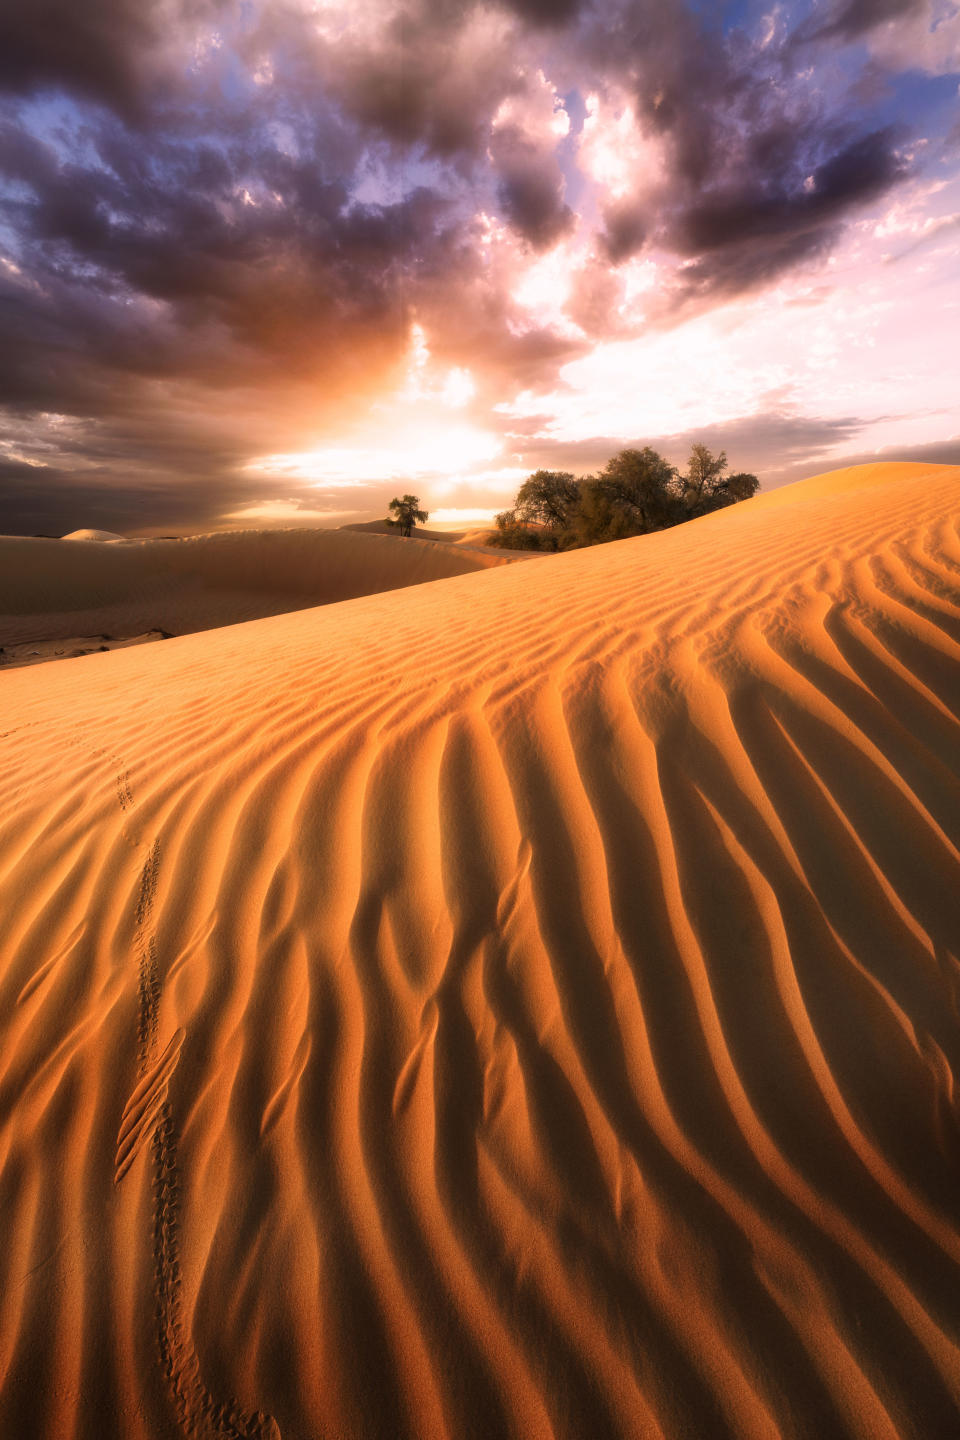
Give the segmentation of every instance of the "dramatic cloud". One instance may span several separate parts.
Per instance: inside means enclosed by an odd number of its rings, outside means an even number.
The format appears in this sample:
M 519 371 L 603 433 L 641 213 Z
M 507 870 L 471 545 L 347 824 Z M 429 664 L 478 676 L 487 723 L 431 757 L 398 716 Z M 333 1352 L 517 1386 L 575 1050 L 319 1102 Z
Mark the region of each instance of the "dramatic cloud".
M 727 24 L 694 0 L 505 0 L 499 4 L 454 0 L 95 0 L 84 6 L 40 0 L 0 12 L 0 530 L 172 528 L 235 522 L 236 515 L 352 514 L 324 456 L 344 453 L 358 513 L 382 504 L 394 472 L 364 459 L 396 445 L 397 481 L 413 480 L 446 510 L 495 508 L 534 448 L 510 437 L 538 424 L 540 448 L 638 437 L 627 363 L 643 378 L 640 430 L 648 437 L 743 421 L 773 413 L 763 394 L 794 379 L 786 414 L 812 460 L 821 421 L 838 445 L 872 423 L 915 444 L 920 420 L 953 434 L 957 416 L 940 397 L 938 362 L 902 341 L 912 372 L 898 375 L 896 409 L 877 374 L 860 403 L 839 383 L 826 326 L 865 346 L 895 329 L 879 295 L 879 266 L 899 265 L 898 294 L 913 293 L 909 316 L 944 314 L 946 287 L 956 269 L 958 12 L 939 0 L 789 0 Z M 445 458 L 451 408 L 484 441 Z M 430 467 L 417 469 L 411 431 L 436 435 Z M 676 398 L 676 387 L 714 366 L 722 376 Z M 782 431 L 771 474 L 793 462 L 789 433 Z M 303 464 L 270 469 L 276 457 L 304 456 Z
M 850 41 L 879 26 L 909 15 L 920 15 L 927 7 L 924 0 L 840 0 L 826 8 L 825 17 L 818 14 L 798 29 L 797 37 L 812 41 L 840 39 Z
M 52 89 L 61 89 L 108 105 L 130 120 L 144 119 L 158 86 L 174 86 L 185 55 L 200 55 L 220 14 L 228 8 L 228 0 L 94 0 L 79 5 L 70 0 L 33 0 L 27 5 L 11 0 L 0 8 L 0 87 L 26 95 Z

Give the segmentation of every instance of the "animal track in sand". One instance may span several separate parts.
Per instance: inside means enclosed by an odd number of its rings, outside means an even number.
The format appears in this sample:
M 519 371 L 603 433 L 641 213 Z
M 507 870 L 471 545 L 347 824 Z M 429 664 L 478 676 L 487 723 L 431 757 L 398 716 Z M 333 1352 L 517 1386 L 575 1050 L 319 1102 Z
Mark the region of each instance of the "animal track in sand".
M 188 1437 L 220 1437 L 224 1440 L 282 1440 L 277 1421 L 262 1411 L 248 1415 L 234 1398 L 218 1402 L 204 1383 L 196 1350 L 182 1322 L 183 1280 L 180 1259 L 181 1187 L 176 1128 L 167 1091 L 179 1060 L 187 1032 L 178 1026 L 158 1055 L 158 1042 L 161 990 L 155 933 L 152 922 L 160 864 L 159 840 L 154 840 L 143 866 L 135 913 L 135 948 L 138 965 L 137 1083 L 124 1109 L 117 1140 L 115 1183 L 119 1185 L 150 1138 L 153 1173 L 152 1251 L 154 1276 L 156 1336 L 162 1369 L 181 1433 Z M 135 804 L 127 770 L 118 773 L 115 787 L 122 812 Z

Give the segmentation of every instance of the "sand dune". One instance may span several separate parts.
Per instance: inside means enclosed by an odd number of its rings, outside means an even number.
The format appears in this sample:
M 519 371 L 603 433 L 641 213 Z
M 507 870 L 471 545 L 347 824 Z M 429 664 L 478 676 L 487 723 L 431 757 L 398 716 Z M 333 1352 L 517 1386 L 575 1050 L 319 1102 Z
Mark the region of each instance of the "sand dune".
M 497 551 L 329 530 L 294 529 L 219 533 L 179 539 L 149 539 L 105 545 L 109 532 L 77 531 L 63 541 L 20 537 L 0 537 L 0 647 L 80 637 L 130 637 L 157 629 L 180 635 L 504 565 L 516 557 Z
M 64 535 L 62 538 L 69 541 L 83 541 L 110 542 L 125 541 L 125 537 L 113 532 L 99 529 L 83 528 Z
M 370 521 L 349 523 L 339 528 L 344 532 L 377 533 L 399 538 L 396 527 L 388 523 L 385 518 Z M 444 531 L 426 526 L 414 525 L 412 532 L 412 538 L 430 539 L 444 543 L 457 543 L 466 532 L 456 530 Z
M 885 465 L 825 476 L 658 535 L 3 676 L 0 815 L 0 1436 L 280 1436 L 305 1440 L 664 1437 L 668 1440 L 945 1440 L 960 1433 L 960 777 L 960 468 Z
M 152 630 L 138 635 L 119 637 L 103 634 L 92 636 L 67 636 L 59 639 L 28 641 L 0 646 L 0 667 L 5 669 L 36 665 L 54 659 L 75 658 L 170 638 L 166 631 Z
M 487 545 L 487 541 L 494 528 L 491 523 L 479 528 L 475 527 L 468 530 L 442 530 L 426 527 L 414 526 L 412 533 L 413 538 L 428 539 L 474 550 L 478 549 L 494 556 L 501 556 L 505 553 L 499 547 Z M 383 534 L 397 537 L 397 531 L 384 520 L 366 522 L 358 522 L 340 527 L 342 532 L 361 532 Z

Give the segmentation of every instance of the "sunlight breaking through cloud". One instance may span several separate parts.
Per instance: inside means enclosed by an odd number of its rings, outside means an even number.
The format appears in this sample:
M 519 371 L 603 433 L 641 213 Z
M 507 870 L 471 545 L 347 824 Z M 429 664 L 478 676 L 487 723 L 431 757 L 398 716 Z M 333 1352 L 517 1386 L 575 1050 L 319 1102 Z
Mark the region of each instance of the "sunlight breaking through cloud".
M 960 21 L 950 0 L 706 5 L 697 0 L 505 0 L 495 5 L 434 5 L 396 0 L 253 0 L 239 7 L 171 1 L 161 9 L 129 0 L 12 7 L 0 26 L 0 191 L 9 202 L 0 241 L 0 494 L 7 529 L 28 534 L 96 516 L 103 529 L 205 524 L 260 500 L 260 486 L 357 488 L 357 507 L 380 504 L 376 485 L 413 483 L 426 502 L 483 508 L 501 499 L 506 471 L 537 456 L 571 469 L 628 445 L 730 425 L 742 438 L 737 461 L 775 484 L 785 473 L 766 441 L 785 417 L 799 435 L 857 436 L 867 446 L 939 441 L 958 430 L 953 334 L 960 266 L 960 151 L 957 122 Z M 42 417 L 53 411 L 69 418 L 57 434 Z

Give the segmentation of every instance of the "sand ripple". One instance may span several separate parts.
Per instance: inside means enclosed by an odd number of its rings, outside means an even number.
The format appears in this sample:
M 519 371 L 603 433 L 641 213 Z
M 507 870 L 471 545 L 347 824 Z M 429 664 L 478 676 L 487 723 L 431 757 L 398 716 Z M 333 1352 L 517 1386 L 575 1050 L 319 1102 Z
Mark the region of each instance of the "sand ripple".
M 668 533 L 4 677 L 0 811 L 0 1216 L 0 1433 L 3 1437 L 204 1436 L 415 1440 L 846 1437 L 945 1440 L 960 1433 L 960 866 L 960 584 L 960 470 L 889 465 L 824 477 Z

